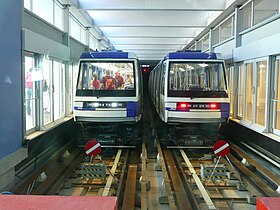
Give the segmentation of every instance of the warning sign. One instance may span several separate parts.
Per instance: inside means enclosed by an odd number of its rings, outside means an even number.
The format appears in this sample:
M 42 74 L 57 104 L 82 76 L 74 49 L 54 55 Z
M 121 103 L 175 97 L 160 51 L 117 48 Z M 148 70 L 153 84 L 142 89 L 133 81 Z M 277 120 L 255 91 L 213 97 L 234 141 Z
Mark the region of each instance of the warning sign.
M 88 141 L 85 146 L 85 150 L 87 155 L 90 156 L 95 156 L 99 155 L 101 151 L 101 147 L 100 143 L 99 143 L 94 139 L 89 141 Z
M 214 148 L 214 154 L 219 157 L 220 156 L 227 156 L 229 154 L 230 148 L 228 142 L 223 140 L 221 140 L 217 141 L 214 145 L 213 150 Z

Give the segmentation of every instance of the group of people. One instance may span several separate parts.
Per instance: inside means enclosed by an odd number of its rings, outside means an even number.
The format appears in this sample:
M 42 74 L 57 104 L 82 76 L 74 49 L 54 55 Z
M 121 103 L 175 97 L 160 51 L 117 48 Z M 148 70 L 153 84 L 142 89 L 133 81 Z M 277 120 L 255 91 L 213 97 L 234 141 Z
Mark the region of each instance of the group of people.
M 119 90 L 124 89 L 124 78 L 120 75 L 119 71 L 115 72 L 115 77 L 112 77 L 110 74 L 110 70 L 106 70 L 105 72 L 105 76 L 99 81 L 97 77 L 97 74 L 93 74 L 92 84 L 92 88 L 95 90 L 103 89 L 104 90 Z M 127 77 L 127 82 L 133 83 L 131 77 L 129 77 L 128 79 Z

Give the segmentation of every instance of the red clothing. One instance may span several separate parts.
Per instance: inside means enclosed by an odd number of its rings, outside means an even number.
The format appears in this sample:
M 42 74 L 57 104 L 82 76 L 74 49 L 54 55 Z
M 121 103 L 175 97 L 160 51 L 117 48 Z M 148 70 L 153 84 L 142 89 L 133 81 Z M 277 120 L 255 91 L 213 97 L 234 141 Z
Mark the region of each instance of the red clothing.
M 93 84 L 92 82 L 93 88 L 94 90 L 98 90 L 100 87 L 100 82 L 99 81 L 95 79 L 94 81 L 93 79 Z
M 31 74 L 32 73 L 28 72 L 25 77 L 26 87 L 27 88 L 31 89 L 32 87 L 32 83 Z
M 121 87 L 124 85 L 124 80 L 122 76 L 119 75 L 115 77 L 116 81 L 117 81 L 116 84 L 116 88 Z
M 115 86 L 114 82 L 114 78 L 108 75 L 104 77 L 103 77 L 101 81 L 101 84 L 102 82 L 104 86 L 104 90 L 114 90 Z

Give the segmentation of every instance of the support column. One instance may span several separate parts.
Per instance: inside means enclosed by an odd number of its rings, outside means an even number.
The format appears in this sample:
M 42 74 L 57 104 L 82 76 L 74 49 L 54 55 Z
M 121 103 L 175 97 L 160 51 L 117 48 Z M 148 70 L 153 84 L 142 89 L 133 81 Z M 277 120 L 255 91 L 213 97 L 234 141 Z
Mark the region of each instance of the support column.
M 63 6 L 63 10 L 64 24 L 63 26 L 65 34 L 63 36 L 63 44 L 69 47 L 70 47 L 70 36 L 69 38 L 70 30 L 70 14 L 69 10 L 70 6 L 69 4 L 64 4 Z M 65 81 L 65 116 L 69 116 L 71 113 L 71 112 L 70 108 L 66 106 L 66 105 L 71 104 L 70 101 L 71 100 L 70 81 L 66 78 L 71 78 L 68 76 L 70 76 L 69 61 L 65 61 L 67 62 L 64 62 L 65 66 L 65 76 L 66 80 Z M 71 58 L 71 55 L 70 56 Z
M 68 4 L 64 4 L 63 7 L 63 18 L 64 16 L 63 20 L 64 20 L 63 24 L 64 24 L 63 26 L 65 34 L 63 36 L 63 44 L 69 47 L 70 43 L 69 32 L 70 34 L 70 28 L 69 13 L 70 15 L 69 9 L 70 5 Z
M 239 34 L 242 30 L 242 26 L 243 18 L 242 12 L 239 8 L 239 7 L 238 5 L 235 9 L 235 18 L 234 27 L 235 25 L 234 30 L 235 28 L 234 34 L 235 48 L 240 47 L 242 43 L 241 37 L 242 38 Z
M 214 51 L 213 45 L 214 41 L 214 36 L 213 29 L 212 27 L 209 31 L 209 49 L 210 53 L 213 53 Z
M 14 166 L 27 157 L 27 150 L 22 148 L 24 136 L 23 121 L 23 108 L 24 101 L 23 97 L 24 89 L 22 63 L 22 32 L 23 1 L 13 0 L 2 0 L 0 8 L 0 44 L 1 48 L 0 65 L 0 95 L 1 101 L 0 116 L 0 135 L 1 133 L 0 142 L 0 190 L 1 190 L 10 183 L 14 181 L 15 175 L 15 171 Z M 23 154 L 20 152 L 24 150 Z

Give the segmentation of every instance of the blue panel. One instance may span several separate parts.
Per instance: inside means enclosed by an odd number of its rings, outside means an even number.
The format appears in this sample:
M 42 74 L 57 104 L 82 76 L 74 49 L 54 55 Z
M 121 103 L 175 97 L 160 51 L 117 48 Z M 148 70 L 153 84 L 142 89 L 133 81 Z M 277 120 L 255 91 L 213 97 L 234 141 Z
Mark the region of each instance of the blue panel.
M 221 112 L 226 111 L 224 112 L 229 112 L 230 108 L 230 104 L 228 103 L 220 103 L 220 110 Z
M 22 5 L 23 1 L 13 0 L 2 0 L 0 8 L 0 44 L 1 48 L 0 65 L 0 96 L 1 100 L 0 115 L 0 159 L 16 151 L 22 147 L 23 137 L 23 121 L 22 117 L 23 113 L 22 78 L 23 73 L 21 68 L 22 58 L 21 60 L 22 53 L 21 45 L 22 13 Z
M 128 52 L 118 52 L 110 51 L 98 52 L 94 51 L 93 52 L 89 52 L 81 53 L 83 54 L 79 57 L 82 59 L 93 58 L 128 58 Z
M 217 57 L 215 53 L 205 53 L 194 51 L 187 51 L 185 52 L 172 52 L 167 54 L 166 59 L 217 59 Z
M 94 111 L 97 109 L 95 108 L 88 108 L 78 107 L 74 107 L 74 110 L 82 110 L 86 111 L 84 110 L 90 111 Z
M 229 112 L 221 112 L 221 117 L 224 118 L 228 118 L 229 116 Z
M 137 116 L 138 107 L 138 103 L 136 102 L 128 102 L 127 105 L 127 117 L 133 117 Z

